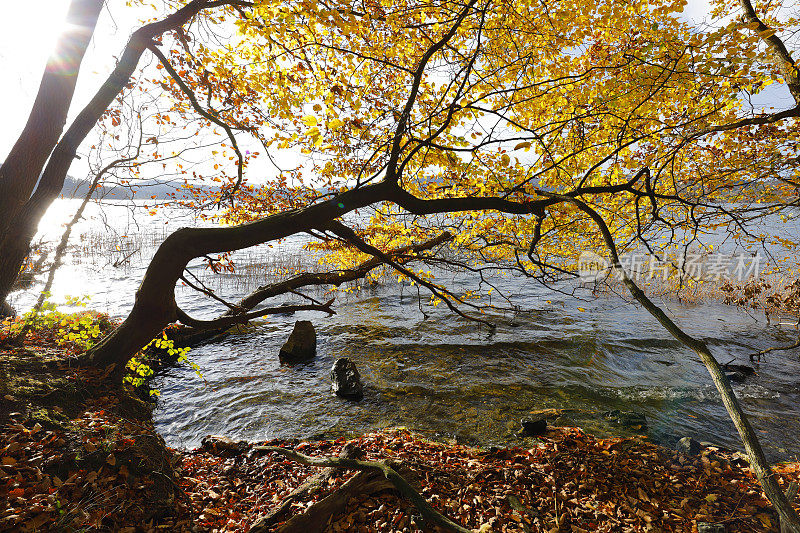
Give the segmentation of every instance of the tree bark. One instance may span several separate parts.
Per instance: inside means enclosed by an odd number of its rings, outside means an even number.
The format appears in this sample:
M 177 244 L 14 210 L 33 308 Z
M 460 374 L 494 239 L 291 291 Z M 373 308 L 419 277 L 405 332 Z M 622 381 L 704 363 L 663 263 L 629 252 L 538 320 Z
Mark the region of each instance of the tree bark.
M 72 0 L 66 18 L 67 28 L 58 39 L 56 47 L 47 62 L 34 103 L 25 127 L 0 168 L 0 212 L 4 215 L 0 224 L 0 236 L 6 231 L 8 226 L 14 219 L 14 215 L 29 197 L 36 185 L 40 174 L 64 127 L 76 85 L 78 71 L 95 28 L 104 0 Z
M 73 0 L 67 13 L 66 22 L 70 28 L 63 33 L 48 61 L 26 125 L 0 168 L 0 283 L 0 302 L 4 301 L 16 280 L 22 265 L 30 250 L 29 245 L 33 235 L 24 225 L 18 224 L 20 212 L 36 186 L 43 168 L 63 130 L 75 88 L 79 68 L 94 31 L 104 0 Z

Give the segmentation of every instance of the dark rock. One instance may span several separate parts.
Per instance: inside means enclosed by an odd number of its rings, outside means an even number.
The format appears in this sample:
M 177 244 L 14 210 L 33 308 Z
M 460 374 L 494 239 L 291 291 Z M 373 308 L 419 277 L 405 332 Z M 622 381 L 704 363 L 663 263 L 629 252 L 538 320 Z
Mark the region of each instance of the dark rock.
M 698 533 L 726 533 L 726 530 L 724 524 L 716 523 L 697 522 L 697 529 Z
M 14 308 L 9 304 L 4 301 L 0 303 L 0 318 L 12 317 L 16 317 L 16 312 Z
M 755 374 L 755 368 L 745 365 L 728 363 L 722 366 L 722 369 L 726 374 L 728 378 L 731 382 L 738 383 L 744 382 L 748 376 Z
M 547 429 L 547 419 L 544 417 L 538 417 L 534 418 L 522 419 L 521 422 L 522 429 L 519 434 L 520 436 L 524 437 L 541 435 L 545 433 Z
M 546 432 L 548 422 L 557 419 L 569 410 L 565 409 L 559 409 L 550 408 L 531 411 L 526 418 L 521 420 L 522 429 L 518 435 L 522 437 L 542 435 Z
M 682 438 L 678 441 L 677 448 L 679 453 L 685 456 L 694 456 L 699 454 L 702 449 L 702 445 L 691 437 L 687 435 L 687 437 Z
M 215 435 L 208 435 L 201 440 L 201 449 L 214 455 L 226 457 L 231 457 L 240 455 L 248 450 L 251 445 L 245 440 L 234 440 L 225 436 Z
M 294 328 L 287 341 L 280 350 L 279 355 L 281 362 L 293 363 L 311 358 L 316 354 L 316 334 L 313 325 L 310 321 L 296 321 Z
M 728 378 L 730 382 L 739 383 L 746 381 L 746 375 L 740 372 L 736 371 L 731 372 L 727 371 L 725 373 Z
M 643 429 L 647 428 L 647 421 L 645 415 L 640 413 L 617 410 L 607 411 L 601 414 L 602 417 L 619 426 L 632 429 Z
M 354 363 L 348 358 L 340 358 L 334 364 L 331 371 L 332 389 L 335 394 L 341 397 L 354 400 L 361 400 L 363 397 L 363 385 L 360 378 L 360 375 Z
M 737 372 L 742 374 L 745 376 L 749 376 L 755 374 L 755 369 L 751 366 L 728 363 L 721 366 L 726 373 L 731 372 Z

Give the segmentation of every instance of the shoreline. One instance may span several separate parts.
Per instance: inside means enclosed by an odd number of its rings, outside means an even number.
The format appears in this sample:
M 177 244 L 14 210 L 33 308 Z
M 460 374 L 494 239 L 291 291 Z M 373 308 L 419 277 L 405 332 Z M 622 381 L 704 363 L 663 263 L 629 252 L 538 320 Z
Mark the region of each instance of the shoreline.
M 315 508 L 314 503 L 333 496 L 341 500 L 350 472 L 336 471 L 321 486 L 284 506 L 287 510 L 266 529 L 252 528 L 280 506 L 283 500 L 321 470 L 273 453 L 253 450 L 253 444 L 280 446 L 311 456 L 336 457 L 346 445 L 362 449 L 367 459 L 392 461 L 432 507 L 468 529 L 482 532 L 695 531 L 700 523 L 722 524 L 728 532 L 776 531 L 777 518 L 745 462 L 736 455 L 711 447 L 688 457 L 636 437 L 595 438 L 578 428 L 551 427 L 529 448 L 481 448 L 430 441 L 403 428 L 393 428 L 348 439 L 309 441 L 278 439 L 256 444 L 212 438 L 205 447 L 187 451 L 169 450 L 153 427 L 150 408 L 126 389 L 108 387 L 99 371 L 73 368 L 62 350 L 52 346 L 30 345 L 0 352 L 4 401 L 0 416 L 0 502 L 0 531 L 80 530 L 111 531 L 289 531 L 287 522 Z M 328 517 L 321 532 L 424 531 L 417 509 L 384 483 L 350 493 Z M 776 470 L 783 487 L 800 478 L 800 464 L 784 462 Z

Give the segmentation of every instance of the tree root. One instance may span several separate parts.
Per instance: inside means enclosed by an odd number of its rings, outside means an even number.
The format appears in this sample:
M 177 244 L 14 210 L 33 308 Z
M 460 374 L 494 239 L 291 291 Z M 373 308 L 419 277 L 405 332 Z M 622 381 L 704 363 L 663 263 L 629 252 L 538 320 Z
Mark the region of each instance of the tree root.
M 395 489 L 415 506 L 428 524 L 438 526 L 445 530 L 460 533 L 471 533 L 471 531 L 452 521 L 434 509 L 409 483 L 398 471 L 403 467 L 388 460 L 374 461 L 366 461 L 342 457 L 311 457 L 289 449 L 271 446 L 255 446 L 252 450 L 278 453 L 302 464 L 313 466 L 360 471 L 330 495 L 309 507 L 305 512 L 290 519 L 277 530 L 281 533 L 295 533 L 311 531 L 322 531 L 333 516 L 344 509 L 348 500 L 355 495 L 365 493 L 372 493 L 388 489 Z M 266 527 L 255 530 L 261 519 L 253 525 L 250 531 L 266 531 Z
M 253 533 L 263 532 L 281 520 L 284 515 L 289 511 L 292 503 L 306 499 L 314 495 L 322 489 L 328 483 L 329 479 L 341 471 L 339 468 L 328 468 L 323 471 L 311 477 L 305 482 L 294 490 L 282 500 L 278 506 L 265 516 L 261 517 L 252 524 L 249 531 Z M 348 444 L 342 449 L 339 458 L 356 459 L 361 459 L 364 455 L 364 451 L 354 445 Z M 310 509 L 302 514 L 307 514 Z

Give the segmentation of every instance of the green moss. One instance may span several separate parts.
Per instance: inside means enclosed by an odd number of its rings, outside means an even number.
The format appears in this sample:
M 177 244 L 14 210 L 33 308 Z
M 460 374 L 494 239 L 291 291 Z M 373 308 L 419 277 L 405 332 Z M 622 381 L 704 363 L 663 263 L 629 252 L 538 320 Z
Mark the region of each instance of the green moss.
M 30 419 L 40 424 L 44 429 L 58 429 L 67 430 L 71 429 L 70 419 L 56 408 L 44 407 L 36 409 L 30 413 Z

